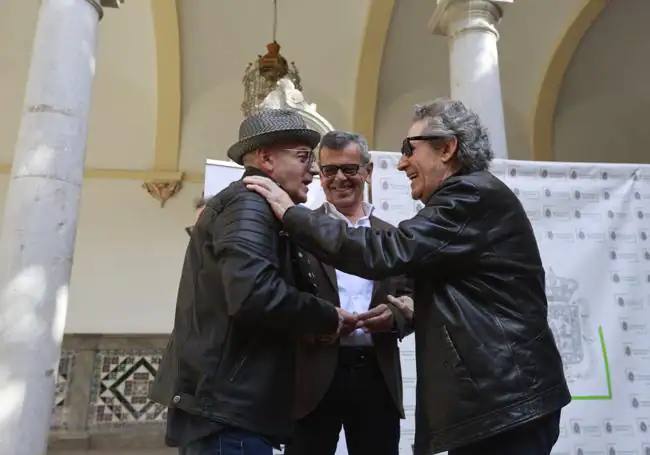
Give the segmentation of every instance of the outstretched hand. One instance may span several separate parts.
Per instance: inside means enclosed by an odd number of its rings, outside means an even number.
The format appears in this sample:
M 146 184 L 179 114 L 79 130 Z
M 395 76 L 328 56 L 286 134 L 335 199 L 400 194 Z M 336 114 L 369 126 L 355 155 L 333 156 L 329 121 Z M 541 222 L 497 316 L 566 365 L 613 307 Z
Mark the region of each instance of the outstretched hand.
M 316 336 L 315 341 L 324 344 L 333 344 L 339 337 L 348 335 L 355 329 L 358 321 L 358 317 L 356 314 L 350 313 L 341 308 L 337 307 L 336 309 L 339 316 L 339 323 L 336 332 L 331 334 Z
M 374 333 L 379 332 L 386 332 L 392 330 L 394 323 L 393 313 L 387 305 L 382 303 L 366 312 L 359 315 L 359 320 L 357 324 L 357 328 L 361 328 L 365 331 Z
M 358 322 L 358 315 L 355 313 L 351 313 L 341 308 L 337 307 L 337 310 L 340 316 L 343 319 L 342 326 L 340 333 L 340 336 L 346 336 L 355 330 Z
M 414 309 L 414 303 L 411 297 L 405 296 L 396 297 L 389 295 L 387 297 L 388 301 L 399 309 L 403 314 L 405 318 L 409 321 L 413 321 Z
M 247 189 L 255 191 L 266 199 L 279 220 L 282 220 L 286 210 L 287 210 L 295 205 L 287 193 L 279 186 L 269 178 L 258 176 L 248 176 L 243 179 L 244 184 L 246 184 Z

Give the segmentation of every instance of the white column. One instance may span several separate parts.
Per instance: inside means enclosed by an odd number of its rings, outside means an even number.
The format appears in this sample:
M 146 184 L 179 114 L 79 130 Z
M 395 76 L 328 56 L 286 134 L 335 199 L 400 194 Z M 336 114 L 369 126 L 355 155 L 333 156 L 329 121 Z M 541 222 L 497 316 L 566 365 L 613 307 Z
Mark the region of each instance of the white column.
M 450 53 L 450 68 L 451 98 L 460 100 L 480 116 L 482 123 L 487 128 L 495 157 L 502 158 L 508 157 L 499 68 L 497 44 L 499 36 L 496 26 L 503 15 L 499 4 L 511 3 L 515 0 L 438 0 L 438 5 L 434 14 L 429 23 L 429 27 L 432 32 L 449 37 Z
M 37 24 L 22 116 L 8 191 L 0 241 L 0 455 L 43 455 L 46 450 L 60 347 L 63 335 L 84 165 L 91 87 L 95 71 L 95 54 L 97 26 L 102 13 L 101 6 L 94 0 L 42 0 Z

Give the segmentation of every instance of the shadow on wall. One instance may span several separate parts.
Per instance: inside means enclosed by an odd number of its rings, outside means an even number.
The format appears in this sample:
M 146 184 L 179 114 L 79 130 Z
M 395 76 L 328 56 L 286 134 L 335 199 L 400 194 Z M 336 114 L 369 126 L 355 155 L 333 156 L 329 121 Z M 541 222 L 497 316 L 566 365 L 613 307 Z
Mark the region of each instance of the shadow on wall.
M 508 146 L 509 159 L 524 160 L 533 160 L 530 144 L 530 138 L 527 134 L 526 119 L 527 114 L 520 112 L 514 104 L 508 103 L 504 99 L 504 109 L 505 123 Z
M 609 3 L 583 37 L 568 66 L 560 92 L 554 118 L 555 158 L 560 161 L 614 162 L 650 163 L 650 156 L 647 151 L 650 135 L 647 120 L 650 115 L 650 85 L 647 80 L 650 69 L 650 30 L 647 26 L 647 19 L 650 15 L 650 3 L 646 0 L 628 0 Z

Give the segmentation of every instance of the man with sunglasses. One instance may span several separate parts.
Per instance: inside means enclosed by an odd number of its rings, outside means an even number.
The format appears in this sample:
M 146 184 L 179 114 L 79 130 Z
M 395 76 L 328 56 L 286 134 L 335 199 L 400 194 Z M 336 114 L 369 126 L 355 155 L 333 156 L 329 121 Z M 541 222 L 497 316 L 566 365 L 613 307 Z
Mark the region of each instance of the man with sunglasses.
M 413 121 L 402 147 L 402 157 L 398 166 L 411 181 L 411 195 L 426 205 L 416 216 L 399 224 L 397 228 L 385 230 L 363 228 L 351 229 L 344 223 L 293 205 L 279 188 L 267 180 L 254 178 L 246 181 L 249 187 L 265 195 L 293 239 L 320 259 L 346 272 L 374 279 L 405 273 L 414 278 L 417 381 L 415 455 L 425 455 L 449 450 L 449 455 L 548 455 L 559 436 L 560 409 L 570 401 L 561 359 L 548 324 L 544 271 L 531 225 L 518 199 L 507 186 L 487 171 L 492 155 L 487 133 L 477 116 L 458 101 L 441 99 L 416 107 Z
M 349 315 L 313 294 L 315 287 L 303 255 L 297 251 L 262 197 L 246 190 L 242 181 L 236 181 L 209 200 L 192 229 L 179 286 L 173 336 L 161 365 L 162 384 L 173 384 L 167 424 L 167 444 L 178 447 L 181 455 L 272 455 L 272 446 L 287 441 L 291 433 L 297 340 L 304 336 L 337 335 Z M 239 141 L 229 148 L 228 157 L 245 166 L 244 176 L 266 176 L 281 185 L 294 203 L 306 202 L 309 184 L 316 173 L 313 150 L 321 138 L 319 133 L 306 127 L 304 121 L 297 113 L 287 110 L 263 110 L 243 120 L 239 132 Z
M 391 277 L 378 282 L 347 274 L 313 258 L 311 270 L 318 285 L 318 296 L 358 316 L 357 324 L 344 327 L 339 339 L 323 337 L 306 340 L 299 345 L 297 360 L 297 389 L 294 414 L 299 418 L 291 443 L 285 449 L 285 455 L 334 455 L 340 431 L 343 426 L 349 455 L 397 455 L 400 435 L 400 418 L 403 418 L 401 370 L 397 340 L 407 334 L 410 326 L 401 311 L 389 302 L 411 291 L 405 277 Z M 386 230 L 390 225 L 372 215 L 373 207 L 364 200 L 365 185 L 370 181 L 372 166 L 366 140 L 361 135 L 340 131 L 332 131 L 324 135 L 320 143 L 319 162 L 321 183 L 327 201 L 316 212 L 344 222 L 352 228 L 363 226 Z

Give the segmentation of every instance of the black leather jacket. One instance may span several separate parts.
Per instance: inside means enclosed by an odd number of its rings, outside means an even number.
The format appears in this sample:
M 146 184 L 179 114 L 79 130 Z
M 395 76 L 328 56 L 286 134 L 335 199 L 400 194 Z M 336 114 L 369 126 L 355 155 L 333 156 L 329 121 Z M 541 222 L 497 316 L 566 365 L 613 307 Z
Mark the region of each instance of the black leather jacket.
M 233 426 L 263 435 L 276 442 L 286 440 L 291 431 L 291 414 L 294 389 L 296 340 L 298 335 L 332 333 L 337 329 L 338 316 L 333 305 L 309 293 L 299 291 L 296 286 L 305 289 L 311 285 L 299 272 L 298 255 L 292 254 L 292 246 L 263 198 L 247 190 L 242 182 L 238 180 L 209 201 L 193 230 L 187 250 L 179 287 L 173 337 L 170 351 L 163 362 L 168 370 L 161 368 L 162 382 L 174 384 L 168 421 L 167 442 L 171 445 L 183 445 L 223 426 Z M 245 175 L 259 173 L 249 168 Z
M 560 357 L 547 321 L 544 272 L 532 228 L 518 199 L 502 182 L 487 171 L 459 174 L 447 179 L 417 215 L 391 230 L 347 229 L 343 223 L 298 207 L 288 209 L 283 220 L 285 228 L 300 245 L 337 269 L 372 279 L 406 273 L 415 278 L 415 322 L 417 365 L 417 396 L 415 454 L 437 453 L 479 440 L 559 409 L 571 401 Z

